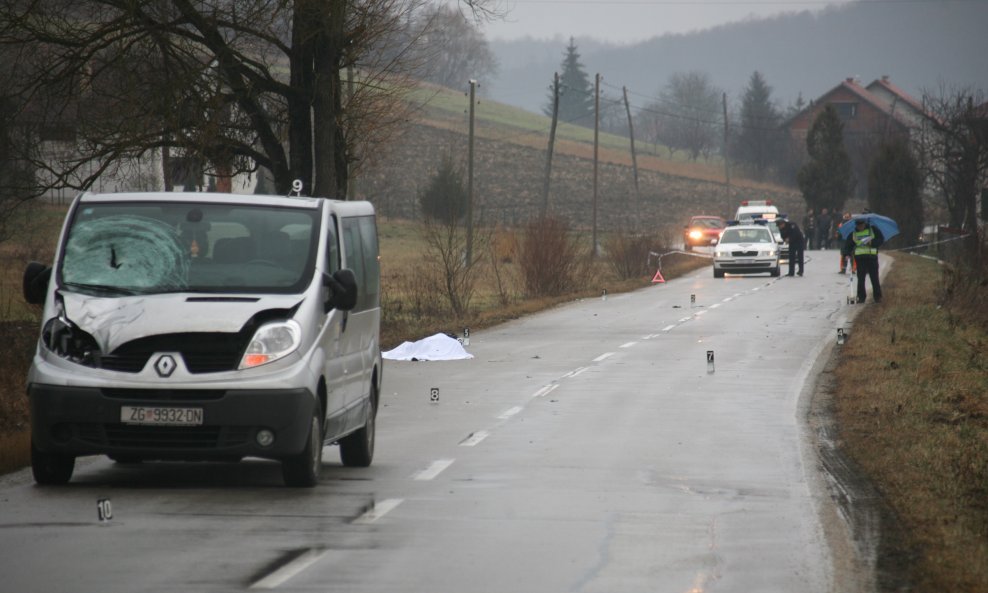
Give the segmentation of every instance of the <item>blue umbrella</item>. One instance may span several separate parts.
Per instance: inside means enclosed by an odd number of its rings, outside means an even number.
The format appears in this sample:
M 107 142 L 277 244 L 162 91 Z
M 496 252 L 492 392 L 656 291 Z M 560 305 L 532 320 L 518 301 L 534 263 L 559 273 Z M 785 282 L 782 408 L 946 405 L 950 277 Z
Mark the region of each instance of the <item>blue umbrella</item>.
M 857 220 L 866 220 L 868 224 L 878 229 L 882 234 L 885 240 L 887 241 L 899 233 L 899 228 L 897 223 L 892 219 L 886 216 L 871 213 L 853 215 L 849 220 L 841 224 L 838 229 L 842 239 L 846 239 L 854 231 Z

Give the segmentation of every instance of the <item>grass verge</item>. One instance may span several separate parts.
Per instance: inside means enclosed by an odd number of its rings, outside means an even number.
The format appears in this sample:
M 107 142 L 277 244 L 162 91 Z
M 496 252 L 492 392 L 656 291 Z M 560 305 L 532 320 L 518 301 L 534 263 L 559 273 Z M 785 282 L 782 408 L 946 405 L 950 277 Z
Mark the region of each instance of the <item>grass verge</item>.
M 891 510 L 895 527 L 888 526 L 882 531 L 902 534 L 901 539 L 884 537 L 880 554 L 897 557 L 913 592 L 971 592 L 988 590 L 988 338 L 983 327 L 941 302 L 944 291 L 944 271 L 933 261 L 905 255 L 898 257 L 883 288 L 883 304 L 867 306 L 855 319 L 852 337 L 843 348 L 836 375 L 835 409 L 842 448 L 869 477 Z

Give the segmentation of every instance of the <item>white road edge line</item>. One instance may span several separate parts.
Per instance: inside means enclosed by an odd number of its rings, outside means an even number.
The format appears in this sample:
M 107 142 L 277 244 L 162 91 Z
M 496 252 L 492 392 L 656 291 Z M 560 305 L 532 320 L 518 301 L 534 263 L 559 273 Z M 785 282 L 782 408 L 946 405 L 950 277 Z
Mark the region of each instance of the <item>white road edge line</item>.
M 676 324 L 670 324 L 662 329 L 661 331 L 663 332 L 667 332 L 675 328 L 676 326 Z
M 370 524 L 375 522 L 402 503 L 404 499 L 398 498 L 393 499 L 387 499 L 374 503 L 373 507 L 355 519 L 352 524 Z
M 432 480 L 448 467 L 454 463 L 455 459 L 441 459 L 436 461 L 435 461 L 427 468 L 415 474 L 414 479 L 418 481 L 425 481 Z
M 300 556 L 266 576 L 252 584 L 248 589 L 275 589 L 306 569 L 327 554 L 327 550 L 308 550 Z
M 635 341 L 632 341 L 621 345 L 620 348 L 625 349 L 630 348 L 634 346 L 639 342 Z
M 460 446 L 464 446 L 471 447 L 475 446 L 481 442 L 489 436 L 490 432 L 485 430 L 481 430 L 470 434 L 468 437 L 459 443 Z
M 569 373 L 568 372 L 567 377 L 575 377 L 585 372 L 590 368 L 588 367 L 580 367 Z
M 614 355 L 614 353 L 612 352 L 608 352 L 601 355 L 594 359 L 593 358 L 593 362 L 601 362 Z
M 710 306 L 710 309 L 715 309 L 721 306 L 721 304 L 719 303 L 715 303 Z

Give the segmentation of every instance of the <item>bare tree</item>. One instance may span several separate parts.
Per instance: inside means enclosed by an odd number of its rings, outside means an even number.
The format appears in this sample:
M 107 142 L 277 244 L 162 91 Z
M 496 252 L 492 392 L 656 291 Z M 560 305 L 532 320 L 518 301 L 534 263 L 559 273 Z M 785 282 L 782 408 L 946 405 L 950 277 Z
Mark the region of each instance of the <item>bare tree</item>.
M 655 129 L 658 134 L 656 140 L 667 146 L 671 153 L 680 150 L 686 151 L 692 160 L 698 159 L 701 154 L 708 154 L 716 145 L 719 137 L 718 131 L 722 125 L 722 118 L 720 105 L 721 91 L 712 85 L 707 74 L 692 70 L 691 72 L 673 74 L 662 91 L 657 101 L 650 104 L 643 110 L 649 118 L 653 118 L 657 121 L 642 127 Z
M 988 185 L 988 105 L 983 91 L 968 88 L 952 90 L 942 86 L 937 92 L 924 94 L 924 104 L 932 116 L 931 123 L 925 127 L 919 142 L 920 160 L 929 185 L 943 197 L 951 226 L 972 232 L 971 245 L 977 245 L 977 204 L 980 190 Z
M 477 26 L 461 11 L 447 5 L 437 5 L 423 12 L 414 28 L 416 54 L 421 56 L 421 79 L 451 88 L 462 88 L 468 80 L 475 79 L 483 83 L 497 71 L 497 60 Z
M 84 189 L 121 163 L 159 152 L 165 161 L 174 156 L 196 162 L 221 179 L 263 168 L 269 170 L 276 192 L 287 193 L 294 179 L 301 179 L 310 194 L 344 197 L 350 166 L 358 151 L 369 154 L 374 141 L 387 137 L 384 124 L 402 119 L 384 104 L 408 85 L 403 52 L 382 52 L 382 40 L 401 30 L 424 5 L 423 0 L 7 0 L 0 0 L 0 48 L 6 57 L 0 75 L 4 94 L 12 100 L 21 122 L 40 131 L 34 146 L 43 146 L 56 130 L 73 150 L 58 156 L 25 152 L 18 156 L 39 168 L 37 195 L 58 188 Z M 487 0 L 460 0 L 476 19 L 494 15 Z M 354 72 L 352 85 L 340 74 Z

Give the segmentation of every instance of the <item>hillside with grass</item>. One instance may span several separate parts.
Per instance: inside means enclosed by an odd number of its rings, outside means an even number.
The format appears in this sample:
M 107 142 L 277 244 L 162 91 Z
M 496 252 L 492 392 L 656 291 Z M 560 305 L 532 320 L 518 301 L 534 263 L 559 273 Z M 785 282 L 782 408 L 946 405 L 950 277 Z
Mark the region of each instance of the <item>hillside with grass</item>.
M 640 189 L 636 194 L 629 138 L 603 133 L 599 134 L 598 193 L 598 225 L 603 230 L 635 229 L 677 235 L 686 219 L 693 214 L 731 215 L 742 199 L 773 199 L 783 211 L 801 217 L 805 206 L 797 189 L 747 180 L 738 171 L 732 171 L 730 193 L 726 187 L 723 162 L 713 157 L 710 161 L 690 162 L 680 155 L 671 159 L 664 147 L 636 142 Z M 357 194 L 373 201 L 384 216 L 418 219 L 418 195 L 445 156 L 451 155 L 466 175 L 468 147 L 468 98 L 462 93 L 435 86 L 419 89 L 413 99 L 420 107 L 401 135 L 383 151 L 365 157 L 357 176 Z M 543 204 L 542 191 L 551 118 L 482 99 L 475 106 L 474 208 L 482 222 L 517 226 L 538 215 Z M 560 123 L 557 132 L 549 198 L 550 211 L 581 228 L 590 227 L 593 207 L 593 129 Z

